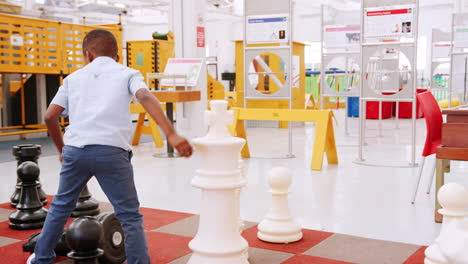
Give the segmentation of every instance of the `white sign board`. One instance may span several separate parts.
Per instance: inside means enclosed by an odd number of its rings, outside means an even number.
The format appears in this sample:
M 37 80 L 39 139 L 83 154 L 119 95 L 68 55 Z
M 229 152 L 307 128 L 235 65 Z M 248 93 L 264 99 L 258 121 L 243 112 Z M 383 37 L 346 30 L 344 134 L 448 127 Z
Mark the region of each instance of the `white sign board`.
M 452 81 L 452 91 L 455 93 L 463 93 L 463 94 L 467 92 L 468 80 L 468 56 L 464 54 L 462 55 L 454 55 L 453 58 L 453 67 L 451 75 Z
M 167 63 L 164 74 L 171 75 L 186 75 L 188 79 L 161 79 L 160 84 L 163 86 L 174 86 L 174 84 L 177 86 L 196 86 L 198 82 L 199 77 L 204 61 L 203 59 L 176 58 L 170 58 Z
M 289 41 L 288 16 L 287 14 L 277 14 L 275 15 L 270 15 L 248 16 L 246 23 L 246 44 L 271 43 L 286 43 Z
M 325 48 L 355 48 L 355 49 L 359 48 L 360 42 L 360 26 L 326 26 L 324 29 L 324 44 Z
M 432 49 L 432 58 L 435 59 L 449 58 L 450 56 L 451 48 L 451 44 L 447 43 L 446 44 L 438 43 L 434 43 Z
M 465 27 L 455 27 L 454 32 L 454 47 L 457 48 L 468 48 L 468 27 L 464 26 Z
M 398 6 L 371 8 L 366 8 L 364 20 L 365 28 L 364 37 L 367 39 L 382 39 L 389 38 L 391 39 L 403 37 L 414 37 L 414 5 L 398 5 Z
M 22 46 L 24 45 L 23 38 L 22 36 L 12 35 L 10 38 L 10 44 L 14 46 Z

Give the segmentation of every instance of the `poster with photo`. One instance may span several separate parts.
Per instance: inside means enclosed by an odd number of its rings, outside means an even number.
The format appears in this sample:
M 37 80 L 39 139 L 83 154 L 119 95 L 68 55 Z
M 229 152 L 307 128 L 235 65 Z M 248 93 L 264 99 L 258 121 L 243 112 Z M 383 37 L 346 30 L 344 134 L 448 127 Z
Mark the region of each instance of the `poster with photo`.
M 364 19 L 365 29 L 364 36 L 367 40 L 372 39 L 383 39 L 388 38 L 392 39 L 396 38 L 405 37 L 409 38 L 414 36 L 414 30 L 413 26 L 414 18 L 414 5 L 398 5 L 398 6 L 371 8 L 366 9 Z
M 247 17 L 246 30 L 246 44 L 271 43 L 286 43 L 289 41 L 288 24 L 288 20 L 289 15 L 285 14 L 278 14 L 274 15 L 267 15 L 251 16 Z
M 324 29 L 324 48 L 347 48 L 354 49 L 352 48 L 358 49 L 360 45 L 360 26 L 326 26 Z

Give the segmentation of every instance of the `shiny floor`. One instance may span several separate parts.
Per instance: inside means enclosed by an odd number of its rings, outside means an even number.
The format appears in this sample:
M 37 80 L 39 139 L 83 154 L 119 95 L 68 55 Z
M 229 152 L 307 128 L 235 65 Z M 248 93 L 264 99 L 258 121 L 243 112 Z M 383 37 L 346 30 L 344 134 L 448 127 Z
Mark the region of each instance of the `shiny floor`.
M 295 158 L 284 158 L 288 152 L 288 130 L 273 128 L 248 128 L 247 132 L 252 158 L 245 160 L 246 172 L 248 183 L 241 193 L 241 216 L 248 221 L 261 221 L 270 207 L 270 196 L 266 178 L 268 171 L 274 166 L 285 166 L 289 168 L 293 179 L 290 196 L 290 205 L 292 213 L 303 226 L 309 228 L 371 238 L 426 245 L 431 243 L 439 233 L 440 225 L 433 222 L 434 204 L 434 190 L 428 196 L 425 190 L 429 180 L 432 158 L 427 159 L 420 190 L 415 206 L 410 203 L 417 178 L 417 168 L 405 166 L 411 161 L 411 120 L 405 119 L 399 121 L 399 129 L 395 129 L 396 121 L 392 119 L 382 121 L 381 135 L 379 135 L 378 120 L 367 121 L 366 144 L 363 150 L 363 156 L 369 164 L 380 164 L 405 165 L 400 167 L 386 167 L 361 165 L 354 163 L 358 156 L 358 118 L 348 118 L 349 135 L 345 135 L 344 128 L 345 110 L 337 110 L 336 115 L 335 132 L 339 161 L 339 165 L 326 165 L 326 159 L 322 171 L 309 171 L 315 128 L 313 124 L 293 128 L 293 151 Z M 189 159 L 178 158 L 170 159 L 153 157 L 152 154 L 165 152 L 164 148 L 155 148 L 152 143 L 144 143 L 134 148 L 134 157 L 133 161 L 137 188 L 142 206 L 183 212 L 198 213 L 200 208 L 200 191 L 192 187 L 190 183 L 195 171 L 197 156 Z M 41 157 L 40 162 L 42 184 L 45 191 L 53 195 L 57 189 L 60 164 L 56 155 Z M 13 190 L 16 161 L 0 163 L 1 178 L 0 193 L 0 201 L 7 201 Z M 452 162 L 452 173 L 446 175 L 446 182 L 468 183 L 468 163 Z M 425 136 L 424 118 L 416 122 L 417 138 L 416 157 L 418 162 Z M 96 181 L 92 179 L 88 185 L 94 197 L 102 201 L 107 200 Z

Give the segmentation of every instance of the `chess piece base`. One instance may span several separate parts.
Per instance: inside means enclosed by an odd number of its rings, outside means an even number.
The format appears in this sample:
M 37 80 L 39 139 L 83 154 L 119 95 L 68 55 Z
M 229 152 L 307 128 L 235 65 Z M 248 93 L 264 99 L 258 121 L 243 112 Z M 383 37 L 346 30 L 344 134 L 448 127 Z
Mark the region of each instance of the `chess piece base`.
M 93 198 L 89 198 L 85 199 L 80 198 L 77 203 L 75 210 L 71 213 L 71 217 L 76 218 L 82 216 L 94 216 L 99 214 L 100 213 L 99 204 L 97 200 Z
M 246 252 L 241 252 L 240 254 L 234 255 L 224 255 L 224 254 L 216 256 L 216 255 L 209 254 L 206 255 L 199 252 L 194 252 L 189 260 L 187 264 L 249 264 L 247 250 L 244 251 Z
M 269 219 L 264 219 L 258 226 L 258 230 L 257 237 L 262 240 L 267 242 L 276 243 L 290 243 L 295 242 L 301 240 L 303 235 L 301 230 L 301 226 L 297 224 L 294 220 L 284 221 L 273 221 Z
M 17 230 L 22 230 L 37 229 L 43 227 L 44 222 L 47 215 L 47 210 L 42 208 L 37 210 L 31 211 L 18 211 L 20 210 L 15 211 L 9 216 L 10 224 L 9 223 L 10 228 Z

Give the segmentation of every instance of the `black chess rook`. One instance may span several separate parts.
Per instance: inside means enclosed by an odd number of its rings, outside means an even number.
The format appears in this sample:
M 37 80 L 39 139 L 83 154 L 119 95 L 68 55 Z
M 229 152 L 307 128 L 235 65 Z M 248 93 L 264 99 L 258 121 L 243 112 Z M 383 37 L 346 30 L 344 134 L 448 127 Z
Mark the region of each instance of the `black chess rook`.
M 34 229 L 41 228 L 43 225 L 47 214 L 47 210 L 43 208 L 43 204 L 40 200 L 37 187 L 38 183 L 37 182 L 40 172 L 38 165 L 31 161 L 25 161 L 18 166 L 17 171 L 17 175 L 21 182 L 21 185 L 19 201 L 14 212 L 10 214 L 9 218 L 10 224 L 9 223 L 10 228 L 20 230 Z
M 12 153 L 15 157 L 17 161 L 17 166 L 26 161 L 31 161 L 38 164 L 38 159 L 41 154 L 41 145 L 33 144 L 24 144 L 20 145 L 12 147 Z M 17 182 L 16 187 L 14 192 L 10 198 L 12 207 L 16 207 L 19 201 L 20 195 L 21 182 L 19 178 L 17 178 Z M 37 180 L 37 187 L 40 199 L 44 206 L 47 202 L 47 197 L 45 193 L 42 189 L 39 177 Z

